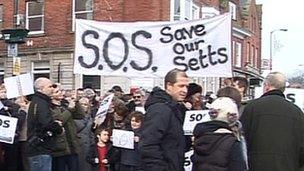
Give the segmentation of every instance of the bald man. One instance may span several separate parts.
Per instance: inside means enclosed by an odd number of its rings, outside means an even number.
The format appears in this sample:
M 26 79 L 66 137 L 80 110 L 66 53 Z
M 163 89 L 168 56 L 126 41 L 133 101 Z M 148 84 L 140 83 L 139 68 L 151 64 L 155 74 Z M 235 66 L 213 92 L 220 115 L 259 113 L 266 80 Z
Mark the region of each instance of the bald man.
M 276 72 L 272 72 L 265 78 L 263 87 L 264 93 L 260 98 L 254 100 L 245 107 L 243 115 L 241 117 L 248 149 L 249 170 L 258 171 L 262 170 L 273 171 L 285 171 L 290 170 L 294 171 L 298 170 L 304 163 L 304 115 L 300 109 L 292 103 L 286 100 L 283 93 L 285 89 L 286 78 L 282 73 Z
M 46 78 L 39 78 L 34 82 L 35 93 L 30 104 L 28 112 L 28 130 L 27 153 L 29 161 L 30 170 L 33 171 L 39 170 L 48 171 L 52 171 L 52 158 L 50 154 L 52 149 L 55 145 L 54 137 L 62 132 L 61 122 L 53 119 L 50 109 L 51 99 L 50 97 L 56 85 L 53 84 L 52 81 Z

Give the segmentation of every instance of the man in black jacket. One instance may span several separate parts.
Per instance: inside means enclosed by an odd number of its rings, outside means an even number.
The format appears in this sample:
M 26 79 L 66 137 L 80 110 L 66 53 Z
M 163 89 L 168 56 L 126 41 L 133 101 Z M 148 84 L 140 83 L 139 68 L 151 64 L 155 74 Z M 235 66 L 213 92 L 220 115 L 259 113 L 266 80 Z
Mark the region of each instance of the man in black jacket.
M 248 149 L 249 169 L 250 170 L 284 171 L 290 170 L 294 171 L 298 170 L 304 163 L 304 114 L 297 106 L 286 100 L 283 92 L 285 88 L 285 84 L 286 80 L 284 74 L 277 72 L 271 72 L 266 78 L 264 82 L 264 94 L 258 99 L 254 100 L 245 107 L 243 115 L 241 117 Z
M 30 104 L 28 112 L 28 132 L 27 153 L 29 161 L 29 166 L 31 171 L 41 170 L 48 171 L 52 171 L 52 159 L 50 155 L 51 151 L 54 146 L 55 141 L 54 137 L 59 134 L 63 131 L 61 122 L 53 119 L 50 109 L 51 100 L 50 97 L 52 95 L 54 87 L 53 82 L 46 78 L 38 78 L 35 82 L 35 93 Z
M 184 149 L 185 143 L 182 126 L 183 122 L 183 115 L 180 109 L 180 104 L 186 97 L 189 80 L 185 72 L 174 68 L 173 70 L 169 71 L 165 77 L 165 91 L 159 88 L 154 88 L 146 102 L 145 106 L 146 110 L 146 114 L 141 129 L 139 144 L 139 150 L 141 155 L 142 169 L 146 171 L 182 171 L 184 162 Z

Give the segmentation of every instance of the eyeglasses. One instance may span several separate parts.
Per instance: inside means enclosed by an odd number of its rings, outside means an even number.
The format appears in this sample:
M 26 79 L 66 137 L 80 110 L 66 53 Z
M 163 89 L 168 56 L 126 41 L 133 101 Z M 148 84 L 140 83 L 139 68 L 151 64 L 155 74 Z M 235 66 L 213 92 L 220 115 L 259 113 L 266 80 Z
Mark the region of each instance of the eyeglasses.
M 50 88 L 57 88 L 57 85 L 55 84 L 53 84 L 48 87 Z
M 134 99 L 139 98 L 141 98 L 141 96 L 133 96 Z

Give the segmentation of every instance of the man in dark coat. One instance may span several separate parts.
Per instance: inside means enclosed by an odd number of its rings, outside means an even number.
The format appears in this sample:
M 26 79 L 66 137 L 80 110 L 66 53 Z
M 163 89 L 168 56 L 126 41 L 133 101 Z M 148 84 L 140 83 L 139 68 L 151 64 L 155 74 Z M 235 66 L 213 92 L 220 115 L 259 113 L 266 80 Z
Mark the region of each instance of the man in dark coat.
M 182 126 L 183 122 L 183 116 L 180 107 L 180 102 L 185 99 L 187 92 L 187 87 L 189 83 L 189 79 L 183 71 L 176 69 L 169 71 L 165 77 L 165 90 L 161 90 L 160 88 L 154 88 L 146 102 L 145 106 L 146 110 L 146 114 L 141 128 L 139 144 L 139 150 L 141 155 L 142 169 L 146 171 L 182 171 L 184 162 L 184 149 L 185 143 Z
M 271 171 L 297 171 L 304 163 L 304 114 L 300 109 L 290 102 L 286 100 L 283 92 L 285 88 L 285 84 L 286 80 L 284 74 L 277 72 L 271 72 L 266 78 L 264 82 L 264 94 L 258 99 L 254 100 L 245 107 L 243 115 L 241 117 L 248 149 L 249 169 L 256 171 L 264 170 Z
M 50 80 L 46 78 L 38 78 L 35 82 L 35 89 L 36 91 L 29 106 L 27 122 L 28 120 L 28 130 L 27 153 L 29 161 L 30 170 L 38 170 L 51 171 L 52 167 L 52 159 L 50 155 L 51 151 L 55 144 L 55 140 L 54 137 L 59 134 L 63 131 L 61 122 L 53 119 L 50 109 L 51 101 L 50 97 L 53 92 L 54 86 Z

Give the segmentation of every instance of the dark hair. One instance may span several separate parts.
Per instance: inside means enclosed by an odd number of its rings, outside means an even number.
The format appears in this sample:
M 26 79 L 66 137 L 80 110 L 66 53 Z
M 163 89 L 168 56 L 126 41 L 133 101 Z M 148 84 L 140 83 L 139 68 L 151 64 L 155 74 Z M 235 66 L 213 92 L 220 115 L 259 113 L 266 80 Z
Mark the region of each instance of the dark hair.
M 184 71 L 176 68 L 171 70 L 166 74 L 166 75 L 164 79 L 164 85 L 166 90 L 167 86 L 167 83 L 171 83 L 172 84 L 176 83 L 177 80 L 176 79 L 178 74 L 179 74 L 183 77 L 189 78 L 188 77 Z
M 144 116 L 142 112 L 138 111 L 133 111 L 130 115 L 130 120 L 134 117 L 136 122 L 140 121 L 141 123 L 143 120 Z
M 197 93 L 200 93 L 201 95 L 202 91 L 202 87 L 199 85 L 195 83 L 190 83 L 188 87 L 187 96 L 186 94 L 186 99 L 190 98 L 191 96 Z
M 241 77 L 235 76 L 237 77 L 233 77 L 233 82 L 237 82 L 235 81 L 239 82 L 237 83 L 240 88 L 244 88 L 244 92 L 248 91 L 247 90 L 248 85 L 248 81 L 245 77 Z
M 228 97 L 234 100 L 238 106 L 240 106 L 242 97 L 240 93 L 237 89 L 233 87 L 228 86 L 223 88 L 222 88 L 217 91 L 217 97 Z
M 95 133 L 95 136 L 99 135 L 102 131 L 107 131 L 109 134 L 110 136 L 112 133 L 112 132 L 110 128 L 103 126 L 101 126 L 97 128 L 94 133 Z

